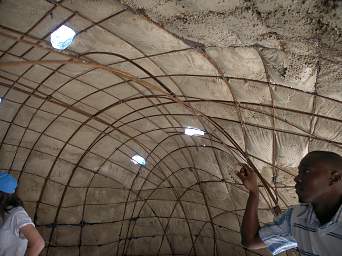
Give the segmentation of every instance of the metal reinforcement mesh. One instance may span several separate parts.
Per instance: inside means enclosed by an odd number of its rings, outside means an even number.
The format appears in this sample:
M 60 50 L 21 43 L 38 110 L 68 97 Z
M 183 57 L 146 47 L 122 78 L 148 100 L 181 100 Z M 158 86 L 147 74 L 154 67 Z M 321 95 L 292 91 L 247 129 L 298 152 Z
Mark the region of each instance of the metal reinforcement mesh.
M 298 162 L 309 151 L 323 149 L 341 153 L 342 134 L 341 53 L 335 50 L 333 59 L 316 54 L 314 65 L 303 66 L 300 77 L 287 80 L 281 67 L 285 49 L 271 49 L 261 45 L 245 47 L 228 47 L 204 46 L 185 40 L 169 32 L 142 12 L 132 10 L 118 1 L 86 1 L 2 0 L 0 4 L 0 168 L 14 174 L 19 180 L 19 195 L 23 200 L 27 210 L 46 241 L 45 255 L 268 255 L 266 251 L 252 252 L 241 247 L 239 230 L 248 194 L 235 175 L 242 163 L 248 163 L 258 174 L 262 194 L 259 212 L 260 221 L 265 224 L 273 219 L 276 205 L 283 209 L 298 201 L 293 188 Z M 75 30 L 76 36 L 70 47 L 63 51 L 55 50 L 50 44 L 50 34 L 63 24 Z M 190 126 L 206 132 L 203 136 L 190 136 L 183 133 Z M 146 165 L 140 165 L 130 160 L 136 154 L 146 159 Z M 295 251 L 286 255 L 296 255 Z

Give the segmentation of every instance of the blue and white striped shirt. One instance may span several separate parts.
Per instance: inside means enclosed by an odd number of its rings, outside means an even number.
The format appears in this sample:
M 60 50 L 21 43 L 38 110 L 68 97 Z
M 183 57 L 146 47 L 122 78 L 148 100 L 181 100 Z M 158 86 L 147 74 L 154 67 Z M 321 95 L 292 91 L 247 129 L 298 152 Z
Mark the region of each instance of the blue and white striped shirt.
M 315 214 L 315 213 L 311 204 L 301 204 L 290 208 L 285 212 L 276 218 L 273 223 L 267 224 L 259 230 L 259 235 L 261 239 L 266 245 L 273 255 L 275 255 L 290 249 L 297 247 L 301 255 L 310 256 L 342 256 L 342 205 L 334 216 L 328 223 L 321 225 Z

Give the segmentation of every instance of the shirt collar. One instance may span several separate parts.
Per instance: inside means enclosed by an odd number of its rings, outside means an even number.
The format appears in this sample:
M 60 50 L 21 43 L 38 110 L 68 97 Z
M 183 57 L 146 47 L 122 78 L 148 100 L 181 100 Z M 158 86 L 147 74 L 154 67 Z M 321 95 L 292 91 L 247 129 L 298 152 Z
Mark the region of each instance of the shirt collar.
M 332 219 L 332 222 L 337 223 L 342 223 L 342 204 L 341 204 L 338 210 Z
M 307 218 L 308 222 L 312 224 L 315 223 L 320 223 L 314 211 L 312 204 L 310 204 L 308 205 L 307 214 Z M 330 221 L 327 223 L 322 226 L 324 226 L 337 223 L 342 223 L 342 206 L 341 204 L 339 208 L 337 211 Z
M 312 205 L 310 203 L 308 206 L 308 215 L 307 213 L 308 222 L 312 224 L 318 222 L 319 222 L 317 218 Z

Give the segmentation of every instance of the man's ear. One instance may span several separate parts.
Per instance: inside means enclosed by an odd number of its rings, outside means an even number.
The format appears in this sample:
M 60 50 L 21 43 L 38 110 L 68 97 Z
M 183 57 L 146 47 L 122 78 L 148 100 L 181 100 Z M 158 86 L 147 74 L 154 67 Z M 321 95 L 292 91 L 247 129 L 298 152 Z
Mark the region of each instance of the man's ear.
M 342 177 L 341 172 L 336 171 L 332 171 L 330 177 L 330 185 L 334 185 L 334 184 L 342 181 Z

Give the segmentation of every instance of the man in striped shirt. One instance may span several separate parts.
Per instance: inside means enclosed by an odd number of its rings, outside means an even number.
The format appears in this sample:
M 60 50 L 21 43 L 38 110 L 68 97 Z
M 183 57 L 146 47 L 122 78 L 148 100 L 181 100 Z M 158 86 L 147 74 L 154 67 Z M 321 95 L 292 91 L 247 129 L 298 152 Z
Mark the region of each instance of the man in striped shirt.
M 238 175 L 244 185 L 249 191 L 249 196 L 241 228 L 242 244 L 249 249 L 260 249 L 266 247 L 275 255 L 287 250 L 297 247 L 301 255 L 316 256 L 338 256 L 342 254 L 342 157 L 336 153 L 325 151 L 314 151 L 309 153 L 302 159 L 298 168 L 299 172 L 294 180 L 296 184 L 296 192 L 298 196 L 300 204 L 292 207 L 276 218 L 273 223 L 267 224 L 260 228 L 257 211 L 259 198 L 259 194 L 256 175 L 249 167 L 245 166 L 241 169 Z

